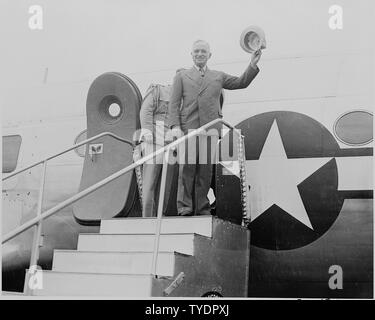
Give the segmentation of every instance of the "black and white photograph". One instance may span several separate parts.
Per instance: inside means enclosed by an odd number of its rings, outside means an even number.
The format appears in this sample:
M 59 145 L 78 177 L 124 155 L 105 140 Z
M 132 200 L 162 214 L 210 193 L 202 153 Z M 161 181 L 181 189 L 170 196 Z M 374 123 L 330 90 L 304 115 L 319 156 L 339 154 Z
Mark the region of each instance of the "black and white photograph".
M 279 300 L 374 299 L 373 120 L 375 81 L 375 4 L 370 0 L 188 0 L 55 0 L 6 0 L 1 2 L 1 125 L 2 129 L 1 280 L 1 300 L 66 299 L 97 299 L 150 300 L 143 312 L 145 317 L 173 318 L 186 315 L 230 316 L 232 311 L 225 299 L 254 300 Z M 185 308 L 176 304 L 160 308 L 157 302 L 196 299 L 195 304 Z M 214 299 L 215 305 L 203 304 Z

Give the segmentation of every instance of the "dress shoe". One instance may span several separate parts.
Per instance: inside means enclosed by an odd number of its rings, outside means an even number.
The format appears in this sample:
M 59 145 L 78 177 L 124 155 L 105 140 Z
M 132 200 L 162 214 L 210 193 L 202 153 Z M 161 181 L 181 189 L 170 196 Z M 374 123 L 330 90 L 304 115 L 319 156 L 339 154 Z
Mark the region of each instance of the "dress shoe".
M 201 211 L 198 215 L 200 216 L 211 215 L 211 212 L 207 210 L 203 210 L 205 211 Z
M 193 216 L 193 212 L 189 211 L 183 211 L 179 213 L 178 212 L 178 216 Z

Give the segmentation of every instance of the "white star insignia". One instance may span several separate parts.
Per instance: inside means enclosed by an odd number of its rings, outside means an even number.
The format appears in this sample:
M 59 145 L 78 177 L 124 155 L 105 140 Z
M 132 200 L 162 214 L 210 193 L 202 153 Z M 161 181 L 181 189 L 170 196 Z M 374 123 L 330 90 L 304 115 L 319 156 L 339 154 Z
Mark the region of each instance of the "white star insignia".
M 313 230 L 313 227 L 305 208 L 299 192 L 297 186 L 312 174 L 333 158 L 312 158 L 288 159 L 284 147 L 277 124 L 276 119 L 272 125 L 262 150 L 259 160 L 246 160 L 246 167 L 247 181 L 250 188 L 250 205 L 252 222 L 261 215 L 274 204 L 308 227 Z

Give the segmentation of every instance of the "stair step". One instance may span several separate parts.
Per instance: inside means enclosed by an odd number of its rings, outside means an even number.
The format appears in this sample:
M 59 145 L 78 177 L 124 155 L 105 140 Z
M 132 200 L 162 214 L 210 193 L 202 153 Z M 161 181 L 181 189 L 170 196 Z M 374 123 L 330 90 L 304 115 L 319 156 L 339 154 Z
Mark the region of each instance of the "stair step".
M 153 252 L 154 246 L 155 236 L 148 234 L 136 234 L 132 235 L 122 234 L 80 234 L 78 240 L 77 251 L 98 251 L 121 252 Z M 194 255 L 194 233 L 189 233 L 187 234 L 164 234 L 160 236 L 159 251 L 177 252 L 189 255 Z
M 38 289 L 33 291 L 33 294 L 37 296 L 108 296 L 131 297 L 150 297 L 153 277 L 152 275 L 135 275 L 113 274 L 87 273 L 55 272 L 57 271 L 43 271 L 43 289 Z
M 2 291 L 1 294 L 3 296 L 24 296 L 24 293 L 22 292 L 18 292 L 6 291 Z
M 191 217 L 163 217 L 161 227 L 161 234 L 180 233 L 194 233 L 209 237 L 212 237 L 212 216 L 195 216 Z M 157 218 L 114 218 L 116 219 L 101 220 L 100 234 L 135 234 L 139 233 L 146 234 L 155 234 Z
M 62 272 L 112 273 L 115 274 L 150 274 L 152 266 L 153 252 L 105 252 L 83 251 L 61 250 L 55 250 L 54 253 L 52 270 Z M 174 276 L 175 258 L 175 252 L 159 252 L 158 256 L 156 274 L 163 276 Z

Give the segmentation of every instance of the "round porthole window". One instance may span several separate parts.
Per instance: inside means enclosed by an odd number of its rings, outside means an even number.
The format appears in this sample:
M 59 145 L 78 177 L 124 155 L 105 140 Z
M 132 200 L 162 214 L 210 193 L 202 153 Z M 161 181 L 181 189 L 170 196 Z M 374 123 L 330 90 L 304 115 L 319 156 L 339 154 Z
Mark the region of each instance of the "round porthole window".
M 109 95 L 102 99 L 102 100 L 100 104 L 99 105 L 99 114 L 100 116 L 106 123 L 111 124 L 116 122 L 122 117 L 124 112 L 123 107 L 119 98 L 113 95 Z
M 77 144 L 87 139 L 87 130 L 85 130 L 80 133 L 79 134 L 76 138 L 74 142 L 74 144 Z M 86 145 L 82 145 L 82 146 L 75 148 L 74 150 L 77 154 L 77 155 L 81 157 L 85 157 L 86 147 Z
M 113 103 L 109 106 L 108 111 L 110 116 L 114 118 L 118 117 L 120 115 L 121 111 L 121 110 L 120 106 L 117 103 Z
M 370 143 L 373 139 L 373 113 L 363 110 L 355 110 L 346 113 L 340 116 L 336 121 L 334 125 L 334 133 L 338 140 L 348 145 L 354 146 L 358 146 L 363 145 Z

